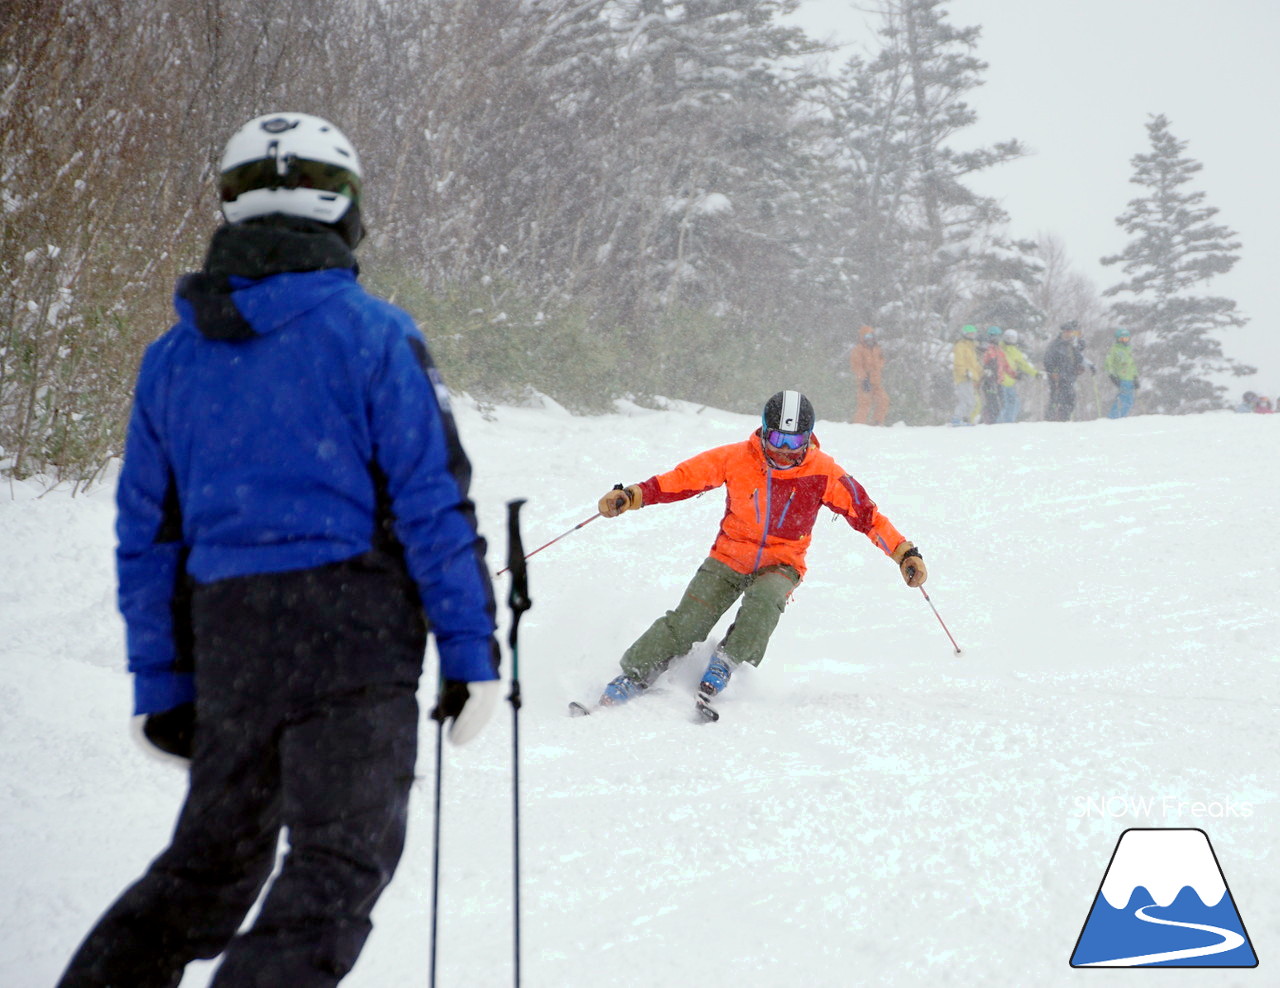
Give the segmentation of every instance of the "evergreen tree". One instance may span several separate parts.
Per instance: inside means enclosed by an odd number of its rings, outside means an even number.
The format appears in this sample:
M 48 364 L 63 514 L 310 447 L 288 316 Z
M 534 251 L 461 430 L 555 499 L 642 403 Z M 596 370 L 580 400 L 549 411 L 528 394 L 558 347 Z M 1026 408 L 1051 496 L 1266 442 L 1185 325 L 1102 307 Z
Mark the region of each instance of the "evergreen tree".
M 823 107 L 832 121 L 833 141 L 843 180 L 830 215 L 849 247 L 843 254 L 849 305 L 859 314 L 856 320 L 882 327 L 892 359 L 887 371 L 909 411 L 907 421 L 930 421 L 949 399 L 945 360 L 955 322 L 961 318 L 1027 326 L 1039 318 L 1028 298 L 1038 271 L 1031 244 L 1010 242 L 1002 230 L 1007 217 L 993 199 L 976 194 L 964 183 L 967 176 L 1020 157 L 1025 149 L 1015 140 L 964 152 L 953 145 L 956 135 L 977 120 L 964 95 L 980 85 L 986 64 L 975 55 L 980 28 L 959 28 L 948 22 L 944 0 L 886 0 L 882 8 L 884 46 L 869 62 L 854 57 L 826 90 Z
M 1102 265 L 1120 264 L 1127 279 L 1105 290 L 1104 297 L 1129 296 L 1112 304 L 1110 314 L 1134 335 L 1148 410 L 1166 413 L 1190 413 L 1220 407 L 1226 387 L 1213 383 L 1207 375 L 1228 371 L 1241 376 L 1255 371 L 1224 356 L 1216 331 L 1247 324 L 1231 299 L 1199 294 L 1195 289 L 1235 266 L 1241 245 L 1234 231 L 1213 221 L 1219 210 L 1204 204 L 1205 193 L 1184 188 L 1204 166 L 1185 155 L 1187 143 L 1172 136 L 1166 116 L 1156 115 L 1146 124 L 1151 150 L 1130 159 L 1135 172 L 1129 181 L 1145 188 L 1148 194 L 1132 200 L 1116 223 L 1132 238 L 1121 254 L 1101 258 Z

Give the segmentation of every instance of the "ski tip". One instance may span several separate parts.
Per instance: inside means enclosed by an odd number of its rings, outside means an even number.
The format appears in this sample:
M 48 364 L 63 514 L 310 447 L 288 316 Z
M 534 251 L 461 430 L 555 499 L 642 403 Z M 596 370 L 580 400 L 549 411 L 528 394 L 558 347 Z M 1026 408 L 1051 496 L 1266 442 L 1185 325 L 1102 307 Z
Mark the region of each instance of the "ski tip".
M 591 715 L 591 710 L 583 704 L 576 701 L 571 701 L 568 706 L 568 712 L 571 717 L 579 717 Z

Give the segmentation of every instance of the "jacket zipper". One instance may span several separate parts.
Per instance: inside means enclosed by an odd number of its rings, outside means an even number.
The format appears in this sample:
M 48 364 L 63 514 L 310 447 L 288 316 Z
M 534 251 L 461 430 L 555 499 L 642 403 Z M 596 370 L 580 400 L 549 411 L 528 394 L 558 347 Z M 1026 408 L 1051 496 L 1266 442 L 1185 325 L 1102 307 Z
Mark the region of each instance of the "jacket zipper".
M 759 570 L 768 533 L 768 521 L 770 514 L 772 487 L 772 469 L 766 469 L 766 482 L 764 520 L 760 527 L 762 532 L 752 572 Z M 759 505 L 757 500 L 757 522 L 760 524 Z M 758 490 L 753 493 L 753 497 L 758 494 Z
M 780 531 L 783 526 L 795 493 L 795 489 L 793 488 L 786 501 L 783 512 L 781 514 L 776 528 Z

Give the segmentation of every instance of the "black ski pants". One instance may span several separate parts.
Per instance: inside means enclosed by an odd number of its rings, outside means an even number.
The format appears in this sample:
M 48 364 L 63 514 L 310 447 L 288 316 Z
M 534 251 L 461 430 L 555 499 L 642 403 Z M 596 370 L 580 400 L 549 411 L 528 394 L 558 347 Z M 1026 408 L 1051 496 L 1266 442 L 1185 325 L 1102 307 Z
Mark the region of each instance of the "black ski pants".
M 1049 381 L 1049 397 L 1045 417 L 1046 421 L 1067 421 L 1071 420 L 1076 399 L 1074 378 L 1068 379 L 1063 375 L 1052 375 Z
M 192 600 L 197 692 L 195 744 L 187 795 L 170 845 L 104 915 L 82 944 L 59 985 L 65 988 L 172 988 L 180 983 L 186 963 L 225 954 L 211 984 L 220 988 L 307 988 L 336 985 L 353 966 L 371 929 L 370 911 L 395 870 L 402 851 L 417 744 L 417 685 L 427 633 L 417 592 L 395 560 L 371 555 L 312 570 L 231 579 L 195 588 Z M 236 933 L 274 869 L 281 828 L 288 832 L 288 849 L 250 929 Z

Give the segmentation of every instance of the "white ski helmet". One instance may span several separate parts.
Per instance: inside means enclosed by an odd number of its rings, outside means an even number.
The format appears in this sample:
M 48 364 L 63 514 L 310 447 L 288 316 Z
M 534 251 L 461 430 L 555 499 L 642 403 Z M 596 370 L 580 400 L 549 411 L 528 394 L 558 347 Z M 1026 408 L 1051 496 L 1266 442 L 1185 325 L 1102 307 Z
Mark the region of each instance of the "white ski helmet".
M 286 214 L 329 224 L 339 222 L 350 209 L 359 206 L 362 172 L 354 147 L 337 127 L 322 118 L 306 114 L 281 112 L 258 117 L 243 125 L 228 141 L 221 160 L 219 186 L 223 214 L 229 222 L 238 222 L 270 214 Z
M 1004 331 L 1003 340 L 1008 343 L 1016 345 L 1019 339 L 1017 331 L 1012 329 L 1008 329 Z

